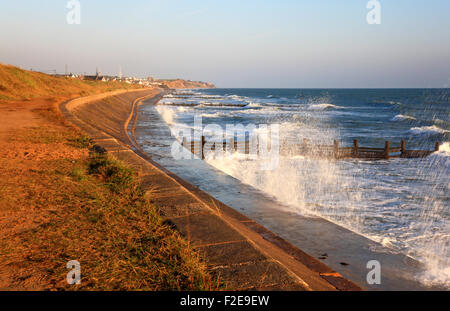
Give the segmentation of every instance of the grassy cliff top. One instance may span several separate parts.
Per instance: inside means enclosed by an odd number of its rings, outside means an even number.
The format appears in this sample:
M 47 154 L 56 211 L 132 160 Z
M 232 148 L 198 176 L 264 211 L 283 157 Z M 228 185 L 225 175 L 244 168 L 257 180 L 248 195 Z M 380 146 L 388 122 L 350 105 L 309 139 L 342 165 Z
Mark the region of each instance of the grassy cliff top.
M 91 81 L 61 77 L 57 77 L 37 72 L 30 71 L 9 65 L 0 64 L 0 101 L 11 101 L 28 100 L 36 98 L 45 98 L 59 96 L 73 96 L 77 95 L 82 96 L 98 93 L 106 92 L 118 89 L 131 89 L 142 88 L 138 85 L 131 85 L 124 83 L 115 81 L 111 82 Z
M 176 89 L 182 89 L 201 88 L 216 88 L 213 84 L 205 82 L 197 81 L 191 81 L 180 79 L 167 79 L 165 80 L 160 80 L 158 81 L 169 88 Z

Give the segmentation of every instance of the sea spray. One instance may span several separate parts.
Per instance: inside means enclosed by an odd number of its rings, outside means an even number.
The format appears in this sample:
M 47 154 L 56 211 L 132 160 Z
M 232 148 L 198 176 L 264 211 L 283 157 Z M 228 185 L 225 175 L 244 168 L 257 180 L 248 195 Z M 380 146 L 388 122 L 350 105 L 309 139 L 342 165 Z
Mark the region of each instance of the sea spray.
M 426 100 L 434 103 L 427 106 L 422 105 L 421 92 L 413 90 L 398 95 L 395 90 L 379 90 L 371 92 L 362 90 L 308 90 L 300 102 L 301 90 L 210 90 L 198 92 L 188 106 L 183 106 L 187 99 L 169 100 L 174 104 L 187 109 L 158 110 L 171 127 L 180 126 L 193 129 L 193 125 L 188 121 L 198 114 L 210 114 L 211 118 L 205 118 L 205 123 L 211 122 L 221 124 L 232 122 L 280 124 L 280 145 L 285 148 L 301 143 L 305 138 L 309 144 L 324 144 L 331 145 L 334 139 L 342 141 L 342 146 L 351 145 L 353 139 L 358 138 L 363 146 L 383 146 L 386 138 L 395 146 L 401 139 L 408 138 L 407 146 L 419 143 L 425 149 L 433 150 L 435 141 L 442 141 L 440 151 L 425 159 L 393 159 L 389 161 L 329 160 L 313 159 L 300 156 L 280 156 L 278 167 L 272 171 L 260 171 L 257 160 L 249 160 L 239 154 L 207 159 L 208 163 L 228 174 L 271 195 L 291 210 L 300 214 L 323 217 L 376 241 L 396 252 L 404 253 L 422 262 L 427 269 L 416 278 L 425 284 L 431 284 L 449 286 L 449 246 L 450 242 L 449 213 L 449 143 L 450 125 L 448 119 L 449 103 L 427 97 Z M 212 104 L 208 106 L 197 105 L 201 100 Z M 207 93 L 205 98 L 199 93 Z M 310 109 L 316 105 L 317 109 Z
M 427 268 L 425 272 L 418 276 L 418 279 L 429 285 L 443 285 L 450 289 L 450 224 L 442 221 L 444 217 L 449 215 L 449 205 L 448 195 L 450 192 L 450 142 L 445 142 L 440 146 L 440 150 L 429 157 L 422 168 L 418 171 L 418 175 L 426 175 L 436 181 L 443 180 L 443 183 L 437 183 L 423 190 L 424 202 L 420 217 L 422 221 L 419 228 L 421 234 L 416 242 L 421 248 L 421 256 Z M 443 227 L 444 230 L 438 230 Z
M 176 114 L 174 110 L 170 107 L 159 105 L 156 108 L 164 120 L 167 124 L 172 125 L 174 124 L 174 117 Z

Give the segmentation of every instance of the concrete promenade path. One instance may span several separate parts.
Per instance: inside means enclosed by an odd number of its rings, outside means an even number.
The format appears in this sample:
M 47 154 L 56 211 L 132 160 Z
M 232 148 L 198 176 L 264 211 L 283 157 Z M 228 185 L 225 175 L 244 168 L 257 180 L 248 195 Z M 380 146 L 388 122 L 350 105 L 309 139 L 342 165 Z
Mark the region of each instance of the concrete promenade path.
M 148 89 L 136 91 L 119 91 L 77 99 L 61 104 L 60 109 L 65 118 L 81 129 L 110 154 L 132 167 L 138 172 L 143 188 L 167 220 L 194 248 L 199 250 L 213 275 L 218 275 L 221 283 L 231 290 L 316 290 L 323 291 L 346 290 L 361 290 L 358 286 L 344 278 L 338 273 L 276 235 L 267 229 L 173 174 L 155 162 L 142 150 L 133 137 L 133 129 L 136 122 L 136 108 L 144 99 L 148 103 L 155 103 L 162 97 L 162 89 Z

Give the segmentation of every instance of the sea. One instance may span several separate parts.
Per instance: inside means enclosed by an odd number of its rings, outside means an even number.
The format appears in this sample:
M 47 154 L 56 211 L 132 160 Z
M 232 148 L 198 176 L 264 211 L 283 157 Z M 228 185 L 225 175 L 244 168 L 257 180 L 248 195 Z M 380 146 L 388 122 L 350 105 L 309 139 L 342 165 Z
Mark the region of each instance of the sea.
M 219 89 L 177 90 L 166 94 L 155 106 L 141 106 L 138 126 L 142 128 L 151 126 L 153 121 L 144 116 L 156 111 L 170 130 L 170 135 L 181 140 L 180 130 L 197 130 L 199 117 L 203 128 L 224 128 L 231 124 L 254 125 L 257 132 L 264 125 L 278 125 L 280 146 L 300 144 L 306 139 L 310 144 L 331 145 L 336 140 L 343 146 L 352 146 L 354 140 L 358 140 L 360 146 L 384 148 L 386 140 L 394 147 L 400 147 L 400 140 L 405 140 L 407 149 L 434 150 L 437 141 L 440 145 L 439 151 L 423 159 L 410 159 L 398 158 L 387 160 L 346 159 L 340 160 L 308 157 L 294 154 L 280 155 L 275 168 L 262 170 L 258 158 L 249 158 L 233 152 L 206 158 L 203 162 L 221 174 L 211 173 L 206 180 L 195 177 L 196 185 L 206 190 L 214 183 L 221 187 L 221 199 L 227 195 L 225 175 L 269 197 L 290 213 L 304 217 L 319 217 L 364 237 L 395 253 L 403 254 L 423 264 L 425 268 L 414 277 L 425 286 L 439 286 L 450 290 L 450 95 L 450 89 Z M 138 141 L 150 155 L 171 169 L 171 164 L 164 159 L 171 155 L 160 153 L 161 145 L 146 131 L 138 131 Z M 188 165 L 183 168 L 183 172 L 191 170 L 191 175 L 198 174 L 197 167 Z M 291 230 L 284 224 L 279 224 L 283 232 Z M 271 229 L 276 231 L 277 226 L 272 219 Z M 224 140 L 231 134 L 224 130 Z M 229 187 L 231 197 L 235 188 Z

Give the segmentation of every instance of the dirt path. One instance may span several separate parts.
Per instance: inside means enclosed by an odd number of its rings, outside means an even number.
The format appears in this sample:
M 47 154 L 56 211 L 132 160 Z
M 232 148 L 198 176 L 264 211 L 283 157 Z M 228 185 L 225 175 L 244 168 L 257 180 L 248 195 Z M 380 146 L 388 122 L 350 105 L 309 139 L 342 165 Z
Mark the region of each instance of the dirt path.
M 57 104 L 69 98 L 52 98 L 50 99 L 39 99 L 31 101 L 7 103 L 0 103 L 0 256 L 0 290 L 39 290 L 47 288 L 42 282 L 42 275 L 29 270 L 26 263 L 30 254 L 24 249 L 18 234 L 27 230 L 31 230 L 45 223 L 48 211 L 43 211 L 33 206 L 33 202 L 26 197 L 34 191 L 39 192 L 43 187 L 31 179 L 29 173 L 40 169 L 42 162 L 69 157 L 76 158 L 80 156 L 77 151 L 56 141 L 46 141 L 42 135 L 43 131 L 47 133 L 58 133 L 66 128 L 51 119 L 52 115 L 45 114 L 54 110 Z
M 45 123 L 43 117 L 38 114 L 35 110 L 45 108 L 51 106 L 50 100 L 39 100 L 27 102 L 20 102 L 8 103 L 0 104 L 0 134 L 3 140 L 7 139 L 6 135 L 11 134 L 16 130 L 23 128 L 37 126 L 41 125 Z
M 56 107 L 68 98 L 55 98 L 8 104 L 0 103 L 0 290 L 199 290 L 209 290 L 218 288 L 218 282 L 207 274 L 206 264 L 201 261 L 199 256 L 173 228 L 164 222 L 157 209 L 140 189 L 139 174 L 111 157 L 92 154 L 92 140 L 66 121 Z M 82 263 L 82 284 L 69 286 L 66 279 L 68 271 L 66 265 L 71 259 Z M 135 94 L 123 94 L 121 98 L 126 99 Z M 130 112 L 128 108 L 122 112 L 126 118 Z

